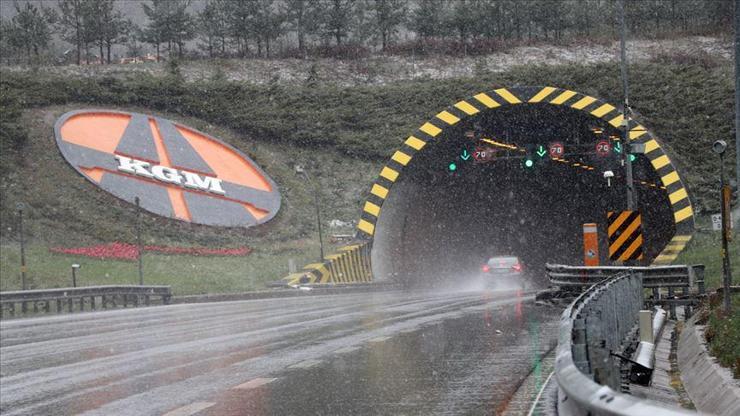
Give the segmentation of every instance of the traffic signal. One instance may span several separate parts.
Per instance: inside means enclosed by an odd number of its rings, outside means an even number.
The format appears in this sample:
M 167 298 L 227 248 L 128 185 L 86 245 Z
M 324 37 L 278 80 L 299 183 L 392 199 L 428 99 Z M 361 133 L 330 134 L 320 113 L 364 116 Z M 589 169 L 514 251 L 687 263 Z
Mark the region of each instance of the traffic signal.
M 530 169 L 534 168 L 535 162 L 535 146 L 530 144 L 526 145 L 526 152 L 524 158 L 522 162 L 522 166 L 526 169 Z

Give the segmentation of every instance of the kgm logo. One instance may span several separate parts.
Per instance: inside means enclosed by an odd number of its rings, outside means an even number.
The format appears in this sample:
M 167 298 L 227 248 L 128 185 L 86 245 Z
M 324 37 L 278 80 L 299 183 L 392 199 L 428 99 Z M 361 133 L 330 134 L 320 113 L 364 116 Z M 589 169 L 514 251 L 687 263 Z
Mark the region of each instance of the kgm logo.
M 114 195 L 131 203 L 138 197 L 143 208 L 155 214 L 194 223 L 219 226 L 240 226 L 247 227 L 266 222 L 275 216 L 280 206 L 280 195 L 274 182 L 247 156 L 230 146 L 202 132 L 159 117 L 107 110 L 84 110 L 65 113 L 55 124 L 56 142 L 64 158 L 84 177 Z

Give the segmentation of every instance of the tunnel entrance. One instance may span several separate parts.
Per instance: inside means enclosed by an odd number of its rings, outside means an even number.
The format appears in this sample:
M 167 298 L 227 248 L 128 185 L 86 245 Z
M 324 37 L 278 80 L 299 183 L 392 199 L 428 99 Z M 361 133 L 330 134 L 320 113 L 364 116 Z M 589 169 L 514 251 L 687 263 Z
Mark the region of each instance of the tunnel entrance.
M 540 87 L 503 90 L 458 103 L 423 125 L 393 157 L 371 189 L 359 227 L 361 235 L 372 239 L 371 259 L 374 279 L 379 281 L 391 279 L 410 285 L 441 285 L 473 279 L 488 258 L 503 255 L 518 256 L 532 280 L 543 280 L 545 263 L 583 264 L 582 227 L 584 223 L 597 223 L 599 228 L 601 264 L 608 264 L 607 212 L 626 209 L 626 183 L 621 162 L 620 115 L 613 109 L 599 116 L 593 112 L 606 105 L 593 98 L 564 90 L 550 89 L 549 101 L 536 98 L 549 89 Z M 691 213 L 687 196 L 678 176 L 653 136 L 637 123 L 630 121 L 633 143 L 646 143 L 646 154 L 634 154 L 633 168 L 639 210 L 642 214 L 643 264 L 649 264 L 657 259 L 674 257 L 690 237 L 693 220 Z M 603 177 L 607 170 L 615 175 L 608 181 Z M 550 155 L 550 149 L 559 147 L 564 151 Z M 576 109 L 585 99 L 591 103 Z M 570 97 L 554 103 L 564 94 Z

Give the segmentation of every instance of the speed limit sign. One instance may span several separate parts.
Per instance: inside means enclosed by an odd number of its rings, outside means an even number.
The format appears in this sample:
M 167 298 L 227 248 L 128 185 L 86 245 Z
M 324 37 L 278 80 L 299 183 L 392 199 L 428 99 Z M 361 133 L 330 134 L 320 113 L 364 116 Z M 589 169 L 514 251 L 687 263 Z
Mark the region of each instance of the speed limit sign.
M 607 156 L 610 154 L 611 150 L 611 144 L 606 140 L 601 140 L 596 143 L 596 145 L 595 150 L 597 155 L 603 157 Z
M 554 142 L 549 144 L 548 151 L 549 149 L 549 155 L 552 159 L 556 159 L 562 157 L 564 153 L 564 146 L 562 142 Z

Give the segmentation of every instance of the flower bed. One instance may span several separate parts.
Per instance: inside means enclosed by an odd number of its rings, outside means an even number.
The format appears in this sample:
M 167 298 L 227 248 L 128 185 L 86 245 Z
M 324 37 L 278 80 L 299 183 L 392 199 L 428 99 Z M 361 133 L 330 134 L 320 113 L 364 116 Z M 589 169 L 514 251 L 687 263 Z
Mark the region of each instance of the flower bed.
M 71 248 L 59 247 L 50 248 L 49 251 L 53 253 L 75 255 L 101 259 L 130 260 L 137 260 L 139 253 L 138 246 L 131 244 L 115 242 L 113 243 L 103 244 L 91 246 Z M 251 253 L 252 249 L 248 247 L 224 248 L 188 247 L 146 245 L 142 251 L 163 254 L 189 255 L 200 256 L 245 256 Z

